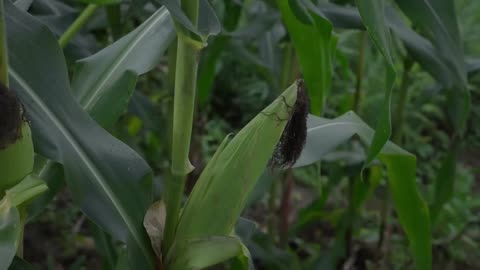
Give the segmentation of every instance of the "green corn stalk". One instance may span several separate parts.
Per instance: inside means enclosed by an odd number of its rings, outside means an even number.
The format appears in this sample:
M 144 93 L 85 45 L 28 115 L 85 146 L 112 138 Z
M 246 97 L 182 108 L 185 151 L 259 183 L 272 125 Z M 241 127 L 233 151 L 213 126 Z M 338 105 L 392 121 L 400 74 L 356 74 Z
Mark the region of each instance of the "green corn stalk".
M 165 230 L 164 250 L 168 251 L 172 243 L 175 233 L 182 201 L 186 179 L 186 175 L 192 171 L 193 167 L 189 160 L 189 154 L 195 104 L 195 96 L 199 56 L 200 50 L 204 47 L 202 43 L 193 39 L 181 26 L 177 25 L 177 45 L 175 67 L 175 88 L 173 120 L 172 145 L 171 151 L 172 155 L 171 171 L 172 175 L 167 180 L 166 184 L 167 188 L 166 198 L 167 216 Z M 181 6 L 185 13 L 194 25 L 197 26 L 199 7 L 198 0 L 182 0 Z
M 223 142 L 205 168 L 186 203 L 177 227 L 174 243 L 168 257 L 167 265 L 173 267 L 167 269 L 182 269 L 177 261 L 188 261 L 183 248 L 196 239 L 203 239 L 214 236 L 226 236 L 230 235 L 244 207 L 248 197 L 271 157 L 288 121 L 297 97 L 297 83 L 294 83 L 279 97 L 252 120 L 232 139 L 228 136 Z

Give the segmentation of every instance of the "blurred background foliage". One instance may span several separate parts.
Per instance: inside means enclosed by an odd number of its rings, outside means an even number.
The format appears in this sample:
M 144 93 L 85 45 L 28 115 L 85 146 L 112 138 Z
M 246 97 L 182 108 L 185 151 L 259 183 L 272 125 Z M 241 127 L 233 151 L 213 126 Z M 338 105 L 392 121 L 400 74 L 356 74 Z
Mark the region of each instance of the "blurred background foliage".
M 388 195 L 384 173 L 377 165 L 368 170 L 368 179 L 377 179 L 378 186 L 356 212 L 350 223 L 350 231 L 344 236 L 340 229 L 343 213 L 349 210 L 349 180 L 359 181 L 358 174 L 366 154 L 358 140 L 353 140 L 323 158 L 323 163 L 292 170 L 292 184 L 279 175 L 266 173 L 260 180 L 252 195 L 244 216 L 257 224 L 247 220 L 239 221 L 237 232 L 249 247 L 258 269 L 301 269 L 299 265 L 308 265 L 317 269 L 413 269 L 413 262 L 395 212 L 384 202 Z M 225 136 L 236 132 L 277 96 L 286 83 L 282 81 L 283 64 L 292 54 L 292 44 L 273 0 L 212 0 L 223 27 L 222 34 L 208 40 L 209 45 L 201 54 L 198 94 L 191 158 L 196 169 L 189 177 L 190 188 Z M 455 181 L 452 198 L 442 208 L 432 226 L 434 243 L 433 253 L 434 269 L 480 269 L 480 159 L 480 71 L 480 2 L 475 0 L 456 0 L 455 6 L 465 59 L 472 105 L 455 172 Z M 411 58 L 403 44 L 394 36 L 397 74 L 392 105 L 393 129 L 402 129 L 401 135 L 392 140 L 417 157 L 417 177 L 422 195 L 432 204 L 435 184 L 444 159 L 451 147 L 452 129 L 447 113 L 449 99 L 440 83 Z M 55 199 L 25 230 L 25 259 L 40 269 L 99 269 L 105 267 L 106 261 L 100 243 L 116 244 L 89 222 L 73 204 L 68 191 L 64 189 Z M 337 39 L 332 87 L 326 101 L 325 116 L 332 118 L 354 109 L 370 126 L 374 126 L 384 97 L 384 60 L 365 33 L 357 29 L 335 28 L 334 32 Z M 161 186 L 164 174 L 168 169 L 170 103 L 173 97 L 172 79 L 168 75 L 168 53 L 154 71 L 140 77 L 128 110 L 109 131 L 143 155 L 155 172 L 157 184 Z M 148 18 L 159 6 L 158 1 L 126 0 L 119 4 L 98 10 L 81 33 L 76 36 L 64 51 L 72 74 L 74 61 L 91 55 L 132 30 Z M 28 10 L 60 37 L 86 5 L 80 1 L 66 0 L 33 0 Z M 401 99 L 401 87 L 407 94 L 403 120 L 399 119 L 396 109 Z M 336 0 L 331 5 L 352 7 L 354 3 L 348 0 Z M 299 75 L 299 65 L 293 61 L 292 74 Z M 111 16 L 115 12 L 120 12 L 121 16 Z

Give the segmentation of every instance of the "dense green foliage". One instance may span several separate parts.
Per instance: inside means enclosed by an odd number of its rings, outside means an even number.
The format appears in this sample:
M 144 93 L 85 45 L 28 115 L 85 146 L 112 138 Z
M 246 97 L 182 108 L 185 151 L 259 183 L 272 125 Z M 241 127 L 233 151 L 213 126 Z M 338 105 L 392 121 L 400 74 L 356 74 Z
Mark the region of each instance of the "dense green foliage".
M 0 82 L 19 97 L 28 125 L 21 125 L 22 137 L 0 150 L 0 265 L 0 269 L 230 269 L 303 270 L 346 269 L 480 269 L 477 258 L 480 247 L 480 164 L 476 157 L 480 154 L 480 33 L 480 3 L 474 0 L 329 0 L 15 0 L 2 0 L 0 7 Z M 298 97 L 299 78 L 304 80 L 310 102 L 305 147 L 292 168 L 266 168 L 271 157 L 276 155 Z

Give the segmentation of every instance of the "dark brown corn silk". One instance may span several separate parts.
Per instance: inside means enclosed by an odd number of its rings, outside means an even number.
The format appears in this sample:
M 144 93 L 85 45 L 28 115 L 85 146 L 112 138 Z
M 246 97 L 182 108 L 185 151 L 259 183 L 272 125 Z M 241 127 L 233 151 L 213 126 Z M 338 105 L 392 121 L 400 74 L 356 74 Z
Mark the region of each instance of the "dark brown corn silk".
M 298 159 L 306 143 L 307 131 L 307 118 L 309 110 L 309 100 L 303 79 L 299 79 L 297 82 L 297 98 L 295 104 L 292 105 L 286 104 L 289 108 L 290 112 L 290 116 L 285 128 L 270 160 L 268 165 L 270 169 L 279 168 L 287 168 L 292 166 Z
M 4 84 L 0 82 L 0 150 L 6 148 L 9 144 L 13 143 L 20 138 L 21 134 L 21 129 L 23 121 L 22 112 L 22 108 L 21 104 L 15 94 L 7 88 Z

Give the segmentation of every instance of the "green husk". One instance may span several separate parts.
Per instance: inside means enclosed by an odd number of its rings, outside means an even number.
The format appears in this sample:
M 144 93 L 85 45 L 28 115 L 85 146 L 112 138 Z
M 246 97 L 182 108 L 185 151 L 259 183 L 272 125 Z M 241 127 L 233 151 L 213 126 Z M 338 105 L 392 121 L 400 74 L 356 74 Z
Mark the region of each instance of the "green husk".
M 4 149 L 0 150 L 0 197 L 4 195 L 5 190 L 14 186 L 22 180 L 26 176 L 32 172 L 34 161 L 34 154 L 33 145 L 30 128 L 27 123 L 23 123 L 21 134 L 21 137 L 16 142 L 9 145 Z
M 202 173 L 189 198 L 182 213 L 177 229 L 175 241 L 182 241 L 192 239 L 198 239 L 215 235 L 228 235 L 232 232 L 233 228 L 243 209 L 249 194 L 255 185 L 259 177 L 263 172 L 275 148 L 290 117 L 290 112 L 297 99 L 297 84 L 293 83 L 286 91 L 245 126 L 230 142 L 224 141 Z

